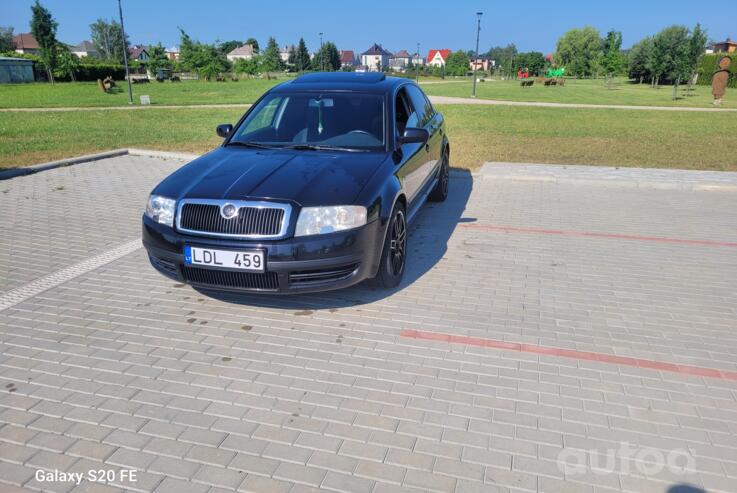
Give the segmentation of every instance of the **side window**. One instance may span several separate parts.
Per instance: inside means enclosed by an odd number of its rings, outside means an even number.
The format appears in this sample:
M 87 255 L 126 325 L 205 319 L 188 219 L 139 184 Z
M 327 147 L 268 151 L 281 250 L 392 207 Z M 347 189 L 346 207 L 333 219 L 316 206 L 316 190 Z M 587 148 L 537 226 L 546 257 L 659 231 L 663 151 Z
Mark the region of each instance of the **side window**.
M 398 92 L 396 99 L 396 124 L 397 132 L 401 135 L 407 127 L 416 127 L 419 121 L 417 115 L 413 112 L 412 106 L 404 89 L 403 89 Z
M 408 85 L 406 90 L 409 95 L 418 118 L 419 122 L 417 126 L 424 127 L 434 115 L 434 111 L 431 105 L 420 89 L 413 85 Z
M 279 97 L 275 97 L 269 101 L 268 101 L 256 118 L 249 122 L 247 126 L 242 130 L 241 135 L 246 135 L 270 126 L 274 123 L 275 116 L 284 98 Z

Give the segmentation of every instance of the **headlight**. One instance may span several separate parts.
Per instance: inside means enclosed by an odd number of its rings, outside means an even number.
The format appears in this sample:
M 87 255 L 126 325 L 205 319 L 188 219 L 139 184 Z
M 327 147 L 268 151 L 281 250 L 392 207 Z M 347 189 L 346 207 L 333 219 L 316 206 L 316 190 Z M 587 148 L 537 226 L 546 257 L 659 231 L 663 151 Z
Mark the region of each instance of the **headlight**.
M 172 227 L 175 213 L 175 200 L 156 195 L 151 195 L 148 200 L 145 212 L 146 216 L 159 223 Z
M 367 221 L 367 211 L 365 207 L 359 206 L 334 206 L 330 207 L 307 207 L 302 209 L 299 215 L 295 232 L 295 236 L 303 236 L 329 233 L 359 227 L 365 225 Z

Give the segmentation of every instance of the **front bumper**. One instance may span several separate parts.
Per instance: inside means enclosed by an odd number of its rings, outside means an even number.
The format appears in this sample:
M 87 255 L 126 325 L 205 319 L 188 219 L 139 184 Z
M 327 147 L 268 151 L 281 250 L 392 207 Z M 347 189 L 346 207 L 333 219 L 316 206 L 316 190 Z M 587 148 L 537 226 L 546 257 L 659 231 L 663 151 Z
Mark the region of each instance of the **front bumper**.
M 142 239 L 152 265 L 162 274 L 172 279 L 204 289 L 233 291 L 280 293 L 299 293 L 332 290 L 346 287 L 372 277 L 376 274 L 383 244 L 385 228 L 378 219 L 360 228 L 330 234 L 270 241 L 260 241 L 212 238 L 182 234 L 173 228 L 156 223 L 144 215 Z M 184 266 L 184 245 L 225 250 L 247 250 L 260 249 L 266 252 L 265 274 L 242 273 L 237 271 L 208 269 L 202 266 Z

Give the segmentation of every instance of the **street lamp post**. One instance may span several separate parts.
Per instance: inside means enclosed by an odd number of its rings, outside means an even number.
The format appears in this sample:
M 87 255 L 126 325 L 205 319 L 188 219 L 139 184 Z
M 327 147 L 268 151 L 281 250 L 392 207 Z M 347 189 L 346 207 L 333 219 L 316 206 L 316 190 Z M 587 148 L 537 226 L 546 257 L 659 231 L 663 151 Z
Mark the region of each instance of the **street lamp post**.
M 420 44 L 418 41 L 417 46 L 417 48 L 415 61 L 416 65 L 416 82 L 419 83 L 419 68 L 420 48 Z
M 477 30 L 476 49 L 476 53 L 473 65 L 474 70 L 473 71 L 473 82 L 472 97 L 476 98 L 476 88 L 477 80 L 476 82 L 477 77 L 476 77 L 478 61 L 479 53 L 479 45 L 480 25 L 481 17 L 483 14 L 483 12 L 477 12 Z
M 131 81 L 129 71 L 126 41 L 126 37 L 124 28 L 122 8 L 121 4 L 121 0 L 118 0 L 119 12 L 121 28 L 122 41 L 123 51 L 125 70 L 128 87 L 129 100 L 129 104 L 133 104 L 132 92 Z
M 323 32 L 319 32 L 320 40 L 320 70 L 324 72 L 323 57 Z

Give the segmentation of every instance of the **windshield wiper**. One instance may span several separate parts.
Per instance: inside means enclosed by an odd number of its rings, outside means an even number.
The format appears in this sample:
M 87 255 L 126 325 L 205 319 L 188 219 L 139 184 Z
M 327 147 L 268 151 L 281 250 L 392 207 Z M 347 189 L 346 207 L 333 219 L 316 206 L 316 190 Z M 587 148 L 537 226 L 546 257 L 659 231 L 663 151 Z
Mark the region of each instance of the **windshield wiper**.
M 235 140 L 227 143 L 226 146 L 238 146 L 255 148 L 268 149 L 273 149 L 277 147 L 275 146 L 256 142 L 248 141 L 250 142 L 236 141 Z
M 284 146 L 285 149 L 306 150 L 329 151 L 335 151 L 358 152 L 368 152 L 368 150 L 335 146 L 318 145 L 310 144 L 296 144 L 292 145 Z

